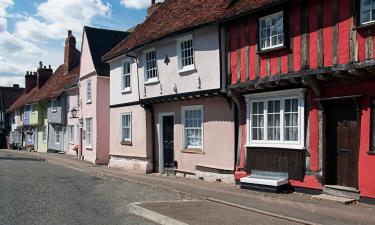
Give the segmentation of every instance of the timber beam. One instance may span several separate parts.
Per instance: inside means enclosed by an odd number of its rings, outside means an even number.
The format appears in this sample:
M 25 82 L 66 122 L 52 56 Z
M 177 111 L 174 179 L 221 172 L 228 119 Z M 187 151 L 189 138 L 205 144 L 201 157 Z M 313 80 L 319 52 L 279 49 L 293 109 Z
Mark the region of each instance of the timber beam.
M 350 75 L 359 77 L 366 76 L 368 74 L 366 70 L 362 69 L 351 68 L 353 69 L 348 69 L 348 74 L 350 74 Z

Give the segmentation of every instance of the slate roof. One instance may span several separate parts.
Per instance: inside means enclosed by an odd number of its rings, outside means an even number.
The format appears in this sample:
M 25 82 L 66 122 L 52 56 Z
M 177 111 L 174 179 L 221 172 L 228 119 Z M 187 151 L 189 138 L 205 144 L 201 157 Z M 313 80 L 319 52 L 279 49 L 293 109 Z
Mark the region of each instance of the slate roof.
M 85 26 L 84 31 L 86 35 L 91 54 L 91 55 L 96 72 L 99 76 L 109 76 L 110 72 L 109 65 L 101 60 L 103 55 L 110 50 L 115 46 L 121 41 L 129 35 L 129 32 L 118 31 L 103 29 L 96 28 Z
M 226 20 L 232 17 L 251 12 L 272 4 L 287 1 L 285 0 L 188 0 L 165 0 L 154 13 L 153 13 L 125 39 L 122 41 L 110 51 L 104 55 L 103 59 L 107 61 L 146 44 L 159 40 L 163 38 L 208 25 L 208 24 Z

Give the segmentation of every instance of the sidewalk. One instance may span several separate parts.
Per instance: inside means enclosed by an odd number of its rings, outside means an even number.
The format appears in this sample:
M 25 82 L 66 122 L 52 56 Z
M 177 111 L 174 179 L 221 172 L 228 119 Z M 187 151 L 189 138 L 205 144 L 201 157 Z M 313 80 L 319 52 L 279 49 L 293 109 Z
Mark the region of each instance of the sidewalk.
M 105 166 L 97 166 L 87 162 L 75 159 L 71 156 L 56 154 L 32 153 L 17 151 L 8 151 L 9 153 L 42 158 L 50 163 L 68 167 L 83 172 L 88 173 L 94 176 L 104 176 L 131 182 L 141 183 L 146 185 L 163 187 L 171 191 L 180 193 L 182 196 L 193 197 L 199 199 L 211 199 L 225 202 L 245 208 L 247 207 L 287 217 L 291 217 L 315 223 L 324 224 L 375 224 L 375 207 L 370 205 L 363 204 L 343 205 L 335 203 L 319 201 L 311 199 L 311 195 L 297 193 L 287 194 L 282 194 L 266 193 L 241 189 L 237 186 L 228 185 L 220 183 L 210 183 L 199 180 L 175 177 L 167 177 L 163 175 L 155 174 L 149 175 L 132 173 L 127 171 L 112 169 Z

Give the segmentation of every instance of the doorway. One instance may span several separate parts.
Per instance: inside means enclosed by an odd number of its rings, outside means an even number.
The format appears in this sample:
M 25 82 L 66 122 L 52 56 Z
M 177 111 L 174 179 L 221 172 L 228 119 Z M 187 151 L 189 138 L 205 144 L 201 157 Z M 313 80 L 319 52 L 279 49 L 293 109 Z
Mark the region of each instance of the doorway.
M 159 165 L 160 172 L 162 172 L 163 173 L 165 169 L 174 169 L 175 165 L 174 161 L 174 114 L 172 113 L 164 113 L 159 115 L 160 126 L 159 153 L 160 154 Z
M 326 139 L 325 170 L 326 184 L 333 185 L 343 186 L 347 187 L 358 188 L 358 168 L 359 148 L 360 122 L 359 118 L 358 105 L 355 99 L 350 100 L 330 101 L 325 105 L 326 113 Z

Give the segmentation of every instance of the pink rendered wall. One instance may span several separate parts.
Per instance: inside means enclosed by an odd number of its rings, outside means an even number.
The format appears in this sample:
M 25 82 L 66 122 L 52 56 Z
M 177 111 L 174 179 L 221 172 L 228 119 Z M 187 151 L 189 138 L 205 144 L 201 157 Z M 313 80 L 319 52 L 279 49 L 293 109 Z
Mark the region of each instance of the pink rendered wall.
M 78 100 L 78 95 L 79 89 L 77 88 L 67 92 L 70 104 L 70 108 L 68 110 L 67 121 L 67 125 L 69 126 L 73 126 L 73 144 L 69 143 L 68 144 L 68 152 L 66 153 L 70 154 L 75 155 L 76 153 L 73 149 L 75 145 L 79 145 L 80 144 L 80 140 L 78 138 L 77 124 L 78 126 L 79 124 L 79 119 L 81 116 L 81 104 L 78 104 L 79 98 Z M 71 112 L 70 112 L 73 108 L 77 110 L 77 118 L 72 118 Z
M 108 164 L 109 160 L 109 138 L 110 130 L 109 132 L 110 123 L 109 100 L 109 89 L 110 81 L 108 77 L 97 77 L 97 91 L 96 89 L 97 96 L 96 107 L 97 113 L 96 122 L 97 126 L 94 132 L 97 133 L 96 138 L 97 136 L 96 142 L 96 147 L 97 145 L 96 151 L 97 163 L 102 164 Z

